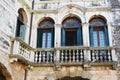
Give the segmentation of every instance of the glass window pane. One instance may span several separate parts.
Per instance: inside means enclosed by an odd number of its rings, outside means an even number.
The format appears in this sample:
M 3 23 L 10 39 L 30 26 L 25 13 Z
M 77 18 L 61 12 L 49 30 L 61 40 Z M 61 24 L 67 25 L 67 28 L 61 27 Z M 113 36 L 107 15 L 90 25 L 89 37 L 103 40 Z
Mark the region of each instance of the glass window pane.
M 51 32 L 43 32 L 42 41 L 42 48 L 51 48 L 52 47 L 51 44 L 52 39 L 51 38 L 52 35 Z
M 93 31 L 93 37 L 94 43 L 94 47 L 98 47 L 98 40 L 97 31 Z
M 104 32 L 103 31 L 99 31 L 99 36 L 100 34 L 99 38 L 100 36 L 100 46 L 102 47 L 106 46 L 105 45 Z

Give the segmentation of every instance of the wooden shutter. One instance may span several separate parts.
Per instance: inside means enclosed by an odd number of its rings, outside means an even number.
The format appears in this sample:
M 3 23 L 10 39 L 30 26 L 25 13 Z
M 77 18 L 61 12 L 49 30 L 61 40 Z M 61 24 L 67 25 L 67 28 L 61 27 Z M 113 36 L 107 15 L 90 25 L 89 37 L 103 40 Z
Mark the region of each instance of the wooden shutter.
M 26 26 L 24 25 L 20 25 L 20 38 L 23 40 L 25 40 L 25 38 Z
M 41 29 L 37 29 L 37 48 L 41 48 L 42 46 L 42 30 Z
M 94 45 L 93 33 L 93 27 L 90 27 L 90 35 L 89 33 L 90 37 L 90 46 L 93 47 Z
M 79 46 L 83 45 L 82 32 L 82 28 L 80 26 L 77 30 L 77 45 Z
M 108 34 L 108 30 L 106 26 L 104 26 L 104 31 L 105 41 L 105 45 L 108 46 L 109 46 L 109 39 Z
M 51 47 L 54 47 L 54 28 L 52 28 L 51 31 Z
M 61 35 L 61 45 L 64 46 L 65 46 L 65 30 L 66 29 L 62 28 Z
M 19 24 L 18 23 L 19 21 L 17 17 L 16 29 L 15 36 L 18 37 L 19 37 Z

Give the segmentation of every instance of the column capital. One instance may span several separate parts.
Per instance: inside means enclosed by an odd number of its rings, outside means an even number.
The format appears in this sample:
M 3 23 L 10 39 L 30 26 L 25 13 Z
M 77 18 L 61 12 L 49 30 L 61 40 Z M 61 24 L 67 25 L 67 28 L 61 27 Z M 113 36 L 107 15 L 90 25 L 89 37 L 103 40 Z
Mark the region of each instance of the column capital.
M 81 26 L 85 26 L 88 27 L 89 25 L 90 24 L 85 22 L 81 24 L 83 25 Z
M 81 24 L 84 25 L 82 26 L 87 25 L 88 27 L 89 23 L 85 22 Z
M 62 24 L 54 24 L 55 27 L 62 27 Z
M 109 26 L 112 26 L 112 22 L 107 22 L 108 27 Z

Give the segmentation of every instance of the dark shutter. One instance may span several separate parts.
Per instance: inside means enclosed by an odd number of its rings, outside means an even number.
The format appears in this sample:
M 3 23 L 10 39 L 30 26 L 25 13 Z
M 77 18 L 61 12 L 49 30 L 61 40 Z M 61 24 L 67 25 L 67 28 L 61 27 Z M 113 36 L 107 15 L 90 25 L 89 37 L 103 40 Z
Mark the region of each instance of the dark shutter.
M 108 33 L 108 29 L 105 25 L 104 27 L 104 31 L 105 41 L 105 45 L 108 46 L 109 46 L 109 40 Z
M 77 45 L 80 46 L 83 44 L 82 37 L 82 28 L 80 26 L 77 30 Z
M 90 27 L 90 35 L 89 33 L 90 37 L 90 46 L 93 47 L 94 47 L 94 43 L 93 34 L 93 27 Z
M 54 47 L 54 28 L 52 28 L 51 31 L 51 39 L 52 37 L 51 42 L 51 47 Z
M 37 48 L 41 48 L 42 46 L 42 30 L 41 29 L 37 29 Z
M 16 31 L 15 36 L 18 37 L 19 37 L 19 29 L 20 31 L 19 26 L 19 22 L 18 24 L 19 21 L 17 17 L 16 29 Z

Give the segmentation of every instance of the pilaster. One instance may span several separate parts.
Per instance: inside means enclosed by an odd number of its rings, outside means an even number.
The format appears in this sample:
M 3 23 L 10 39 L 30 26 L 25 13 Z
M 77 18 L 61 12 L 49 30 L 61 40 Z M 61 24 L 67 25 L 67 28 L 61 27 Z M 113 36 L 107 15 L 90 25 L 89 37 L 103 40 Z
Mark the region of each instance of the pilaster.
M 112 47 L 112 23 L 110 22 L 107 23 L 108 28 L 108 32 L 109 42 L 109 46 Z
M 61 29 L 62 25 L 60 24 L 56 24 L 54 25 L 55 27 L 55 31 L 54 35 L 55 33 L 54 42 L 54 47 L 57 48 L 55 47 L 60 47 L 61 43 Z
M 83 39 L 83 46 L 90 46 L 90 44 L 89 40 L 90 42 L 89 37 L 89 23 L 82 23 L 82 33 L 83 37 L 82 35 Z

